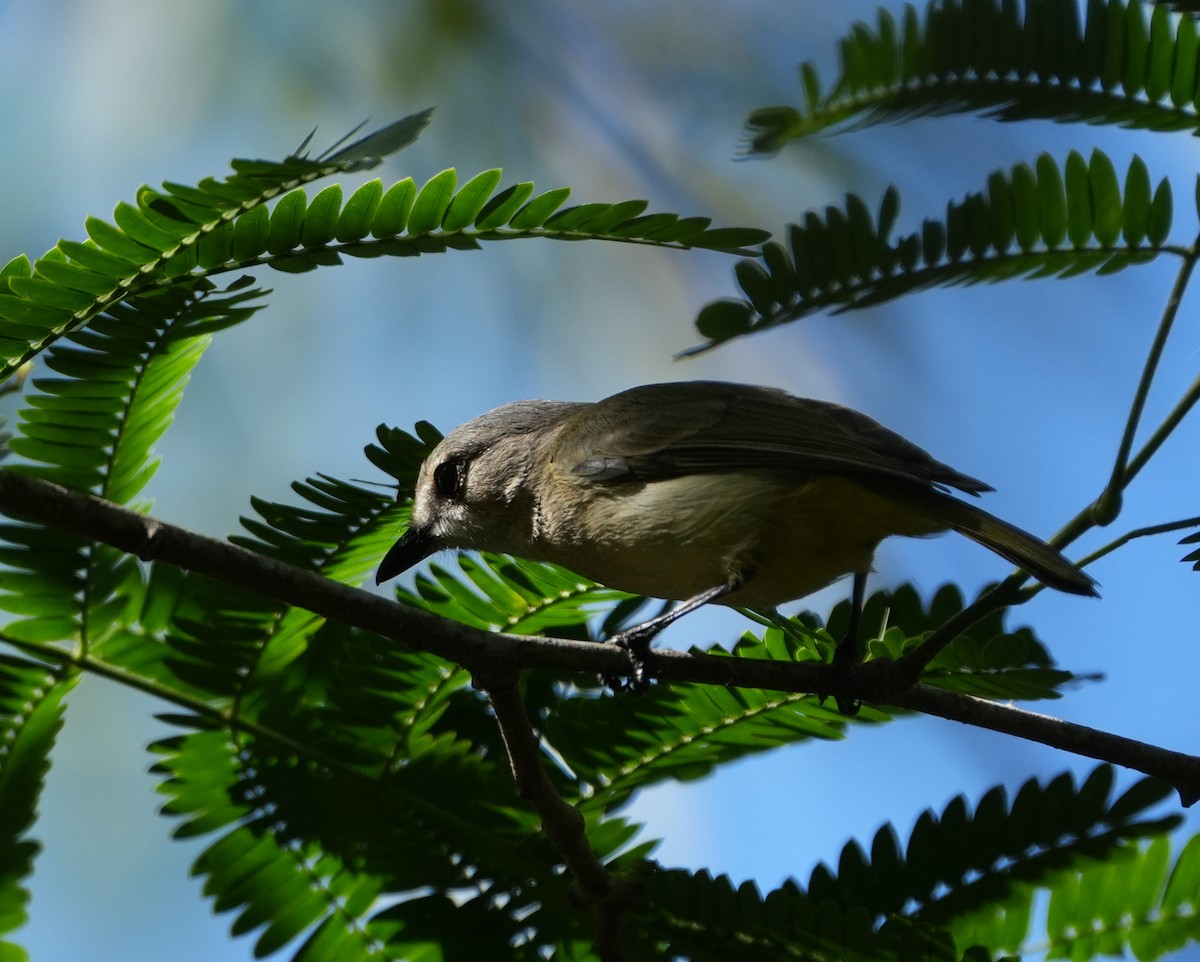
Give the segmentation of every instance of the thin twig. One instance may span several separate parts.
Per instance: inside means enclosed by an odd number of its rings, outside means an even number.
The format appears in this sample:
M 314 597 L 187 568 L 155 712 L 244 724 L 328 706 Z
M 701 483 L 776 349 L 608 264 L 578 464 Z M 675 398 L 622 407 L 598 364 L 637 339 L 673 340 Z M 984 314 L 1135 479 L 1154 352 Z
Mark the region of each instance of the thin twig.
M 614 878 L 593 851 L 586 836 L 584 817 L 559 794 L 545 771 L 540 743 L 528 715 L 519 688 L 517 671 L 479 672 L 474 675 L 475 685 L 487 692 L 499 727 L 519 794 L 541 818 L 543 831 L 560 854 L 578 887 L 576 902 L 592 906 L 595 920 L 594 945 L 601 962 L 620 962 L 625 957 L 620 944 L 620 919 L 631 900 L 634 885 Z
M 1102 525 L 1110 524 L 1119 513 L 1124 490 L 1132 476 L 1129 471 L 1129 459 L 1137 429 L 1163 352 L 1195 265 L 1195 254 L 1184 258 L 1161 318 L 1134 395 L 1109 482 L 1091 509 L 1093 522 Z
M 618 673 L 627 666 L 626 654 L 612 646 L 561 639 L 487 632 L 405 607 L 378 596 L 281 563 L 223 541 L 209 538 L 42 480 L 0 469 L 0 512 L 102 541 L 146 560 L 155 558 L 449 659 L 476 672 L 536 668 L 593 675 Z M 896 705 L 1031 739 L 1069 752 L 1077 752 L 1160 777 L 1174 785 L 1185 805 L 1196 801 L 1200 782 L 1200 757 L 1179 754 L 1034 713 L 1014 714 L 1002 708 L 986 717 L 976 704 L 995 705 L 968 696 L 916 687 L 902 691 L 897 685 L 896 665 L 885 660 L 850 666 L 850 692 L 865 702 Z M 724 685 L 800 693 L 828 694 L 847 678 L 826 665 L 651 650 L 647 662 L 653 675 L 666 681 Z
M 503 739 L 518 793 L 541 817 L 543 830 L 559 851 L 581 890 L 585 901 L 592 902 L 606 898 L 613 890 L 612 876 L 592 851 L 586 839 L 583 816 L 559 795 L 545 771 L 540 743 L 529 719 L 514 671 L 480 672 L 474 675 L 475 686 L 487 692 Z
M 1143 527 L 1131 530 L 1089 554 L 1080 561 L 1080 566 L 1085 566 L 1111 553 L 1135 539 L 1200 527 L 1200 516 L 1181 520 Z
M 1184 805 L 1189 806 L 1200 799 L 1200 759 L 1195 757 L 1006 704 L 951 692 L 925 685 L 920 685 L 891 699 L 890 704 L 974 726 L 1016 736 L 1080 755 L 1130 768 L 1166 781 L 1177 790 Z

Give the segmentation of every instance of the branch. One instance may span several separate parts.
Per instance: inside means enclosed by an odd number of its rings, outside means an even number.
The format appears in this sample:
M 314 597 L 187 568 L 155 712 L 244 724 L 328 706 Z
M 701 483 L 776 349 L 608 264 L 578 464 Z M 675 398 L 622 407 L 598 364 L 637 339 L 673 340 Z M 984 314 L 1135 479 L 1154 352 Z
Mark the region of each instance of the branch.
M 531 723 L 520 692 L 517 672 L 474 675 L 475 685 L 487 691 L 504 743 L 518 792 L 542 819 L 542 829 L 559 852 L 581 891 L 581 902 L 594 904 L 596 927 L 595 947 L 602 962 L 620 962 L 624 957 L 619 942 L 621 916 L 641 887 L 635 880 L 614 879 L 587 842 L 584 817 L 556 791 L 544 768 L 542 747 Z
M 597 643 L 483 631 L 405 607 L 384 598 L 125 509 L 104 500 L 0 468 L 0 512 L 101 541 L 145 560 L 158 559 L 456 662 L 476 674 L 532 668 L 592 674 L 619 674 L 629 666 L 624 651 Z M 976 725 L 1125 766 L 1170 782 L 1187 806 L 1200 799 L 1200 759 L 1059 720 L 920 685 L 899 692 L 895 686 L 895 664 L 879 660 L 834 671 L 828 665 L 750 659 L 662 650 L 649 652 L 648 667 L 661 680 L 823 694 L 842 689 L 864 701 L 893 705 Z
M 1177 790 L 1184 805 L 1189 806 L 1200 799 L 1200 758 L 1188 755 L 1013 706 L 918 684 L 912 689 L 892 698 L 889 704 L 1023 738 L 1076 754 L 1119 765 L 1167 781 Z
M 1096 524 L 1106 525 L 1114 521 L 1120 510 L 1124 491 L 1133 474 L 1129 471 L 1133 441 L 1162 355 L 1196 262 L 1194 250 L 1185 257 L 1165 308 L 1145 363 L 1131 406 L 1110 479 L 1104 490 L 1091 507 L 1092 517 Z

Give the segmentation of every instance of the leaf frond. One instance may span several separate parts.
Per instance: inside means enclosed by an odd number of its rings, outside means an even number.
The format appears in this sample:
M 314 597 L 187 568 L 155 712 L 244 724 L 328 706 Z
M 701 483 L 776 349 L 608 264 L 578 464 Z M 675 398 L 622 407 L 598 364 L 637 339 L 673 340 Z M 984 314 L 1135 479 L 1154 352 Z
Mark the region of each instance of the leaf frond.
M 1004 281 L 1015 278 L 1067 277 L 1086 272 L 1108 274 L 1151 260 L 1165 252 L 1183 255 L 1187 252 L 1166 245 L 1174 209 L 1170 184 L 1163 178 L 1153 190 L 1144 162 L 1135 156 L 1124 177 L 1124 190 L 1110 159 L 1097 149 L 1087 161 L 1073 150 L 1062 167 L 1044 153 L 1032 168 L 1024 164 L 989 176 L 986 189 L 949 204 L 943 219 L 925 219 L 920 230 L 893 239 L 891 235 L 901 203 L 895 186 L 887 189 L 875 215 L 857 195 L 848 195 L 844 205 L 806 214 L 802 223 L 789 226 L 787 246 L 772 241 L 763 247 L 761 260 L 740 261 L 734 272 L 745 297 L 715 301 L 701 310 L 695 325 L 707 342 L 683 353 L 696 354 L 735 337 L 776 327 L 823 310 L 842 311 L 876 305 L 929 287 Z
M 1059 876 L 1051 886 L 1046 932 L 1050 955 L 1057 957 L 1086 958 L 1101 955 L 1131 955 L 1140 960 L 1152 960 L 1196 942 L 1195 909 L 1200 903 L 1200 835 L 1188 840 L 1172 866 L 1168 838 L 1156 837 L 1103 862 L 1086 863 Z
M 152 449 L 171 422 L 191 372 L 209 342 L 212 332 L 243 320 L 255 311 L 260 293 L 239 282 L 220 292 L 208 281 L 197 278 L 189 291 L 179 287 L 153 292 L 113 306 L 86 329 L 75 332 L 49 349 L 45 364 L 57 377 L 35 379 L 9 448 L 27 461 L 11 467 L 122 504 L 135 500 L 159 465 Z M 23 641 L 80 639 L 85 646 L 102 643 L 136 616 L 144 590 L 136 561 L 104 545 L 93 545 L 84 539 L 13 522 L 3 527 L 0 558 L 11 570 L 0 576 L 0 608 L 20 616 L 5 629 Z
M 397 599 L 405 604 L 478 628 L 521 634 L 550 634 L 560 637 L 596 640 L 589 626 L 606 608 L 636 596 L 597 584 L 555 565 L 485 553 L 479 555 L 461 554 L 455 558 L 456 571 L 435 562 L 416 575 L 413 588 L 397 588 Z
M 380 777 L 355 773 L 340 762 L 332 766 L 308 759 L 281 757 L 276 747 L 263 748 L 220 731 L 195 731 L 156 744 L 167 814 L 183 819 L 175 834 L 184 837 L 218 833 L 194 866 L 218 912 L 237 911 L 231 930 L 237 936 L 257 930 L 256 955 L 268 955 L 308 935 L 296 958 L 333 946 L 348 959 L 403 959 L 416 943 L 426 942 L 467 957 L 510 957 L 505 949 L 530 922 L 517 922 L 546 899 L 561 900 L 553 852 L 537 831 L 536 820 L 519 807 L 492 804 L 507 775 L 504 765 L 473 756 L 446 736 L 431 741 Z M 443 931 L 428 924 L 438 905 L 452 901 L 458 909 L 465 903 L 477 925 Z M 547 936 L 582 935 L 568 913 Z M 291 720 L 320 741 L 314 726 L 297 714 Z M 517 958 L 537 958 L 532 947 Z
M 987 954 L 1018 951 L 1028 936 L 1034 887 L 1049 887 L 1068 909 L 1051 910 L 1050 933 L 1094 933 L 1095 900 L 1076 911 L 1071 895 L 1092 872 L 1106 872 L 1115 886 L 1125 864 L 1145 858 L 1155 862 L 1149 886 L 1133 885 L 1134 892 L 1162 893 L 1164 834 L 1180 820 L 1148 817 L 1146 810 L 1167 796 L 1167 787 L 1147 779 L 1112 799 L 1113 770 L 1102 765 L 1078 788 L 1068 774 L 1041 785 L 1032 779 L 1021 787 L 1010 806 L 1003 788 L 991 789 L 973 809 L 960 795 L 938 815 L 928 811 L 919 818 L 905 847 L 889 824 L 878 830 L 868 852 L 854 840 L 843 849 L 836 870 L 819 865 L 804 888 L 790 880 L 764 896 L 751 881 L 735 888 L 726 877 L 678 870 L 658 871 L 649 882 L 653 903 L 663 911 L 652 931 L 660 936 L 667 929 L 671 953 L 708 958 L 760 958 L 769 950 L 772 958 L 894 958 L 959 959 L 960 946 L 978 946 Z M 1197 885 L 1195 844 L 1180 859 L 1165 907 L 1186 906 Z M 1151 914 L 1137 911 L 1147 899 L 1142 895 L 1112 898 L 1112 920 L 1119 925 Z M 1075 959 L 1120 949 L 1092 946 L 1093 952 L 1076 951 Z M 1146 850 L 1137 843 L 1144 835 L 1157 837 Z M 1065 940 L 1056 950 L 1076 949 Z M 723 935 L 730 944 L 713 945 Z
M 459 187 L 457 171 L 447 168 L 418 187 L 410 177 L 385 189 L 378 179 L 360 186 L 344 203 L 341 186 L 332 184 L 310 199 L 301 188 L 283 195 L 270 212 L 259 208 L 216 230 L 200 247 L 196 265 L 205 274 L 265 265 L 294 274 L 341 262 L 343 257 L 413 256 L 455 250 L 473 250 L 488 242 L 533 237 L 567 240 L 605 240 L 683 249 L 699 248 L 746 254 L 769 235 L 764 231 L 746 228 L 711 228 L 709 218 L 682 218 L 672 213 L 645 214 L 647 202 L 595 203 L 561 209 L 571 191 L 563 187 L 536 194 L 533 183 L 524 182 L 499 190 L 500 169 L 485 170 Z
M 1200 571 L 1200 548 L 1191 551 L 1179 560 L 1184 563 L 1191 563 L 1193 571 Z M 1180 539 L 1179 543 L 1188 545 L 1200 543 L 1200 531 Z
M 858 22 L 840 42 L 840 74 L 825 93 L 816 68 L 809 62 L 801 66 L 803 105 L 764 107 L 749 114 L 743 148 L 751 154 L 775 153 L 791 141 L 836 126 L 901 121 L 915 116 L 972 113 L 1007 121 L 1045 119 L 1161 131 L 1200 129 L 1200 88 L 1197 84 L 1198 29 L 1194 17 L 1173 17 L 1165 3 L 1150 7 L 1139 0 L 1089 0 L 1083 22 L 1076 0 L 932 0 L 920 14 L 913 5 L 905 5 L 898 24 L 891 13 L 881 9 L 874 27 Z
M 819 865 L 809 880 L 808 893 L 817 900 L 833 899 L 846 906 L 863 906 L 879 917 L 903 911 L 926 922 L 945 926 L 1003 895 L 1013 883 L 1029 884 L 1052 877 L 1061 868 L 1091 859 L 1107 859 L 1129 841 L 1145 835 L 1164 833 L 1180 822 L 1178 816 L 1148 817 L 1147 810 L 1167 797 L 1170 788 L 1150 779 L 1138 783 L 1117 798 L 1112 797 L 1114 774 L 1109 766 L 1100 766 L 1078 787 L 1068 772 L 1043 785 L 1030 778 L 1010 801 L 1002 785 L 985 793 L 973 810 L 962 795 L 953 800 L 938 815 L 928 810 L 920 816 L 902 852 L 891 827 L 886 825 L 873 839 L 869 856 L 855 841 L 843 848 L 836 871 Z
M 726 875 L 672 869 L 657 871 L 647 882 L 647 899 L 659 912 L 647 917 L 644 938 L 657 940 L 664 957 L 745 962 L 766 958 L 807 962 L 839 958 L 852 962 L 879 962 L 899 958 L 928 962 L 957 962 L 959 956 L 951 937 L 926 925 L 906 919 L 894 919 L 885 929 L 877 930 L 872 917 L 861 909 L 846 910 L 838 903 L 816 901 L 791 880 L 764 896 L 752 880 L 735 886 Z
M 21 950 L 4 936 L 24 925 L 29 895 L 23 884 L 32 871 L 34 858 L 41 847 L 27 835 L 35 820 L 37 804 L 45 775 L 50 765 L 50 752 L 61 727 L 66 695 L 78 680 L 78 675 L 68 670 L 54 669 L 24 658 L 0 655 L 0 958 L 21 958 Z
M 114 210 L 112 222 L 89 216 L 86 241 L 64 241 L 32 264 L 24 257 L 13 259 L 0 274 L 0 383 L 6 380 L 24 364 L 60 337 L 85 326 L 94 317 L 154 285 L 190 273 L 217 236 L 238 221 L 253 223 L 256 211 L 276 197 L 320 177 L 375 166 L 385 155 L 410 143 L 428 120 L 429 110 L 394 123 L 344 149 L 315 159 L 294 155 L 282 161 L 233 160 L 233 173 L 222 179 L 206 178 L 194 187 L 167 182 L 158 190 L 143 186 L 134 203 L 121 202 Z

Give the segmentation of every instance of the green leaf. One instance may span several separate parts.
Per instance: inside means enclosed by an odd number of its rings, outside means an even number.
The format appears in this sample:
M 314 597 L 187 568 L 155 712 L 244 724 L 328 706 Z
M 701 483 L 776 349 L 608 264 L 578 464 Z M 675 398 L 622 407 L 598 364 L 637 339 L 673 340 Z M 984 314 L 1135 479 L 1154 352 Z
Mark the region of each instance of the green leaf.
M 231 251 L 232 260 L 239 262 L 250 262 L 266 251 L 270 238 L 270 217 L 266 207 L 257 206 L 235 220 Z
M 1067 234 L 1067 205 L 1063 180 L 1057 165 L 1049 155 L 1043 153 L 1037 161 L 1038 204 L 1040 212 L 1042 242 L 1051 250 L 1060 246 Z
M 347 171 L 361 170 L 376 166 L 386 157 L 403 149 L 415 141 L 423 129 L 431 120 L 434 108 L 427 108 L 392 123 L 335 152 L 322 156 L 319 161 L 324 165 Z
M 305 220 L 307 199 L 303 189 L 297 189 L 284 195 L 275 206 L 270 216 L 270 231 L 267 248 L 270 253 L 276 255 L 290 251 L 299 245 L 301 240 L 300 235 Z
M 341 185 L 333 184 L 321 190 L 313 199 L 308 208 L 301 231 L 301 244 L 305 247 L 319 247 L 331 242 L 335 238 L 342 197 Z
M 748 228 L 715 228 L 706 231 L 702 234 L 689 240 L 689 246 L 714 250 L 725 250 L 735 252 L 765 242 L 772 235 L 767 231 Z
M 346 203 L 339 217 L 335 230 L 335 237 L 339 242 L 346 243 L 362 239 L 370 233 L 373 220 L 382 200 L 383 191 L 380 180 L 372 179 L 358 188 Z
M 85 222 L 85 227 L 90 238 L 101 249 L 113 257 L 128 261 L 132 267 L 145 262 L 154 251 L 126 234 L 118 228 L 104 221 L 89 215 Z
M 1065 167 L 1065 186 L 1067 202 L 1067 237 L 1070 245 L 1077 248 L 1086 246 L 1091 240 L 1093 235 L 1093 217 L 1088 169 L 1086 161 L 1077 151 L 1072 150 L 1068 155 Z
M 464 230 L 472 226 L 499 183 L 503 171 L 497 168 L 479 173 L 465 184 L 453 198 L 442 221 L 442 229 L 449 232 Z
M 1174 66 L 1171 79 L 1170 94 L 1172 104 L 1177 108 L 1191 106 L 1194 101 L 1194 86 L 1197 68 L 1197 53 L 1200 48 L 1200 32 L 1194 19 L 1190 17 L 1180 17 L 1176 35 L 1177 40 L 1173 62 Z M 1156 56 L 1155 63 L 1160 59 Z
M 696 327 L 707 341 L 683 354 L 696 354 L 737 336 L 774 327 L 827 309 L 837 311 L 880 304 L 925 287 L 1007 280 L 1022 277 L 1070 276 L 1087 271 L 1110 273 L 1150 259 L 1162 249 L 1171 223 L 1171 192 L 1167 181 L 1162 181 L 1151 200 L 1149 173 L 1139 158 L 1130 163 L 1125 199 L 1111 161 L 1097 150 L 1088 164 L 1076 151 L 1067 156 L 1064 175 L 1048 154 L 1037 158 L 1037 174 L 1024 164 L 988 175 L 986 189 L 949 204 L 943 219 L 924 218 L 919 232 L 889 239 L 890 225 L 900 204 L 894 187 L 888 189 L 888 203 L 879 207 L 888 224 L 876 225 L 867 206 L 859 198 L 847 197 L 845 210 L 829 206 L 822 215 L 812 210 L 788 229 L 789 247 L 765 245 L 761 262 L 744 262 L 734 269 L 745 300 L 721 300 L 702 309 Z
M 534 192 L 534 183 L 524 182 L 513 185 L 497 194 L 485 204 L 476 219 L 475 227 L 483 232 L 505 226 Z
M 117 225 L 127 236 L 153 250 L 165 252 L 172 250 L 183 238 L 195 232 L 195 227 L 191 224 L 176 224 L 174 231 L 164 229 L 149 218 L 146 212 L 124 202 L 119 202 L 114 211 L 114 219 Z
M 736 266 L 735 271 L 739 285 L 747 296 L 756 311 L 761 314 L 769 314 L 777 304 L 771 276 L 766 269 L 756 262 L 747 260 L 739 262 Z
M 513 216 L 509 224 L 512 229 L 519 230 L 527 230 L 533 228 L 541 227 L 552 214 L 565 202 L 571 191 L 566 187 L 549 190 L 543 193 L 526 204 Z M 597 227 L 592 225 L 590 230 L 597 231 Z
M 393 185 L 384 195 L 380 202 L 372 229 L 373 237 L 382 238 L 394 236 L 403 232 L 407 225 L 410 212 L 416 197 L 415 184 L 411 178 L 407 178 Z
M 1151 190 L 1149 173 L 1142 159 L 1135 154 L 1126 176 L 1124 206 L 1124 221 L 1122 233 L 1125 243 L 1131 247 L 1140 246 L 1146 237 L 1149 227 L 1151 203 Z
M 1095 234 L 1099 245 L 1110 247 L 1116 244 L 1121 232 L 1123 213 L 1118 180 L 1112 162 L 1099 149 L 1092 152 L 1089 170 L 1095 216 Z
M 0 381 L 5 380 L 57 338 L 74 331 L 128 297 L 189 274 L 198 266 L 210 271 L 232 260 L 250 262 L 266 251 L 272 239 L 269 218 L 263 204 L 322 175 L 374 166 L 384 154 L 408 143 L 428 120 L 428 112 L 407 118 L 336 152 L 331 151 L 314 161 L 296 154 L 280 162 L 233 160 L 233 174 L 221 180 L 209 177 L 192 187 L 166 182 L 160 192 L 144 186 L 137 192 L 137 204 L 119 203 L 114 210 L 115 225 L 91 216 L 85 222 L 89 243 L 62 242 L 43 259 L 60 263 L 69 270 L 46 269 L 26 290 L 27 298 L 0 297 L 0 316 L 8 322 L 0 335 L 9 342 Z M 274 239 L 282 247 L 288 233 L 281 218 Z M 107 288 L 79 271 L 88 271 L 111 280 Z
M 452 169 L 447 169 L 432 177 L 421 189 L 417 195 L 409 216 L 407 230 L 410 235 L 425 234 L 438 229 L 454 195 L 457 179 L 456 172 Z
M 23 926 L 27 920 L 26 906 L 30 895 L 22 885 L 32 872 L 34 859 L 40 846 L 26 836 L 35 821 L 40 794 L 50 763 L 50 753 L 62 724 L 65 698 L 79 677 L 73 673 L 54 670 L 36 662 L 0 654 L 0 774 L 0 890 L 0 937 Z M 0 939 L 0 957 L 21 958 L 24 954 L 12 944 Z
M 115 279 L 126 277 L 137 267 L 127 260 L 100 249 L 93 241 L 81 242 L 60 240 L 56 248 L 75 264 L 87 270 Z
M 37 270 L 38 274 L 51 284 L 89 295 L 88 302 L 94 297 L 111 289 L 113 278 L 106 273 L 100 273 L 79 264 L 57 262 L 44 258 L 38 261 Z
M 1024 251 L 1029 251 L 1035 248 L 1041 236 L 1041 212 L 1037 178 L 1027 165 L 1020 164 L 1013 168 L 1011 176 L 1016 212 L 1016 236 L 1019 247 Z
M 1147 239 L 1152 247 L 1158 247 L 1165 243 L 1169 235 L 1171 226 L 1174 207 L 1172 193 L 1169 181 L 1164 178 L 1159 184 L 1155 192 L 1151 206 L 1147 228 Z
M 720 342 L 745 333 L 749 330 L 753 310 L 750 304 L 740 300 L 725 299 L 709 303 L 699 314 L 696 321 L 696 326 L 699 333 L 713 342 Z
M 207 344 L 210 332 L 250 316 L 259 293 L 238 282 L 219 293 L 210 282 L 197 280 L 193 290 L 164 288 L 117 306 L 47 352 L 47 365 L 66 377 L 36 380 L 26 408 L 19 414 L 14 452 L 42 463 L 14 468 L 124 504 L 136 498 L 159 463 L 152 448 L 170 423 L 188 377 Z M 0 606 L 25 616 L 6 627 L 7 635 L 20 641 L 39 642 L 72 639 L 99 646 L 136 616 L 143 588 L 137 565 L 121 552 L 40 528 L 9 525 L 0 534 L 11 547 L 0 558 L 23 573 L 0 578 Z
M 775 106 L 753 109 L 746 120 L 745 148 L 752 153 L 776 153 L 789 142 L 836 126 L 888 123 L 930 114 L 973 113 L 1008 121 L 1038 118 L 1065 122 L 1115 125 L 1153 130 L 1200 130 L 1194 95 L 1197 37 L 1189 16 L 1173 17 L 1164 2 L 1152 5 L 1124 0 L 1097 0 L 1088 4 L 1086 21 L 1081 28 L 1077 4 L 1060 0 L 1021 4 L 1000 0 L 964 0 L 929 4 L 921 12 L 906 4 L 902 31 L 897 29 L 889 11 L 880 8 L 874 29 L 858 22 L 839 42 L 840 76 L 824 86 L 813 63 L 801 64 L 799 107 Z M 1147 29 L 1146 8 L 1154 10 Z
M 1051 953 L 1059 957 L 1082 957 L 1100 952 L 1110 955 L 1133 955 L 1140 959 L 1154 959 L 1194 941 L 1190 904 L 1186 908 L 1177 901 L 1182 896 L 1194 904 L 1197 894 L 1190 878 L 1195 838 L 1184 847 L 1163 892 L 1170 857 L 1168 840 L 1160 837 L 1121 853 L 1122 857 L 1081 864 L 1076 870 L 1064 873 L 1052 883 L 1046 933 Z

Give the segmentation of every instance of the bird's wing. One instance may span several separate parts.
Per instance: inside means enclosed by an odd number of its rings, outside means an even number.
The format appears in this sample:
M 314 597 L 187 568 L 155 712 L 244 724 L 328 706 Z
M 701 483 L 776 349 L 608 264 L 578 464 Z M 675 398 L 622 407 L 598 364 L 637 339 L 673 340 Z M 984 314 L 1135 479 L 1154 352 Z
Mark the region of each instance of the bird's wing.
M 589 406 L 569 418 L 556 444 L 554 457 L 561 469 L 595 482 L 652 481 L 694 473 L 714 473 L 753 469 L 799 478 L 825 473 L 894 478 L 977 493 L 991 488 L 933 459 L 925 451 L 866 416 L 835 404 L 796 397 L 775 389 L 714 382 L 643 385 Z

